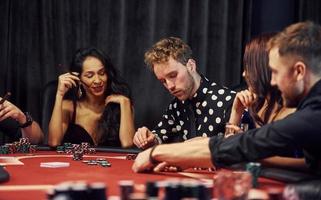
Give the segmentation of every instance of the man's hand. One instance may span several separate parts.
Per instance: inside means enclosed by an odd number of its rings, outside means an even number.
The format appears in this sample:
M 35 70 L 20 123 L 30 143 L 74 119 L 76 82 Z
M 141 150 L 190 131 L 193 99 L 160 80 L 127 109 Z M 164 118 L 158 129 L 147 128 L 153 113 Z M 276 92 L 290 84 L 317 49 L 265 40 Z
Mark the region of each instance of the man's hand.
M 134 137 L 133 141 L 135 145 L 139 148 L 145 149 L 154 145 L 157 144 L 156 136 L 147 128 L 145 127 L 141 127 L 143 128 L 138 128 L 138 129 L 135 134 Z
M 151 148 L 148 149 L 138 154 L 132 167 L 133 171 L 136 172 L 141 172 L 145 171 L 150 170 L 154 167 L 152 163 L 150 162 L 150 158 Z
M 187 165 L 178 166 L 174 166 L 170 164 L 167 162 L 151 163 L 151 154 L 152 148 L 150 148 L 138 154 L 132 167 L 132 170 L 135 172 L 140 172 L 149 171 L 160 172 L 164 171 L 169 172 L 174 172 L 181 171 L 184 169 L 186 169 L 190 167 Z M 156 147 L 161 147 L 164 145 L 160 145 Z M 158 150 L 156 149 L 155 149 L 156 151 Z
M 24 113 L 17 107 L 15 105 L 8 101 L 5 101 L 4 103 L 0 105 L 0 121 L 4 120 L 10 117 L 14 119 L 20 123 L 20 124 L 24 124 L 26 121 L 26 117 Z

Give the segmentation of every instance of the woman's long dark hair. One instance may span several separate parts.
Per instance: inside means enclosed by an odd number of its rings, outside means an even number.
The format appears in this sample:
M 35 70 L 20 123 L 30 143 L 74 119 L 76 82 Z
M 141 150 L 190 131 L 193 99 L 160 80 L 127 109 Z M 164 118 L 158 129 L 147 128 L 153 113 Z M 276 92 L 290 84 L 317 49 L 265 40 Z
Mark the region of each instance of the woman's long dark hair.
M 86 58 L 90 56 L 99 59 L 102 63 L 105 69 L 108 78 L 107 81 L 107 86 L 105 90 L 105 97 L 113 94 L 122 95 L 128 97 L 132 101 L 130 89 L 128 85 L 120 75 L 116 68 L 113 65 L 109 57 L 103 52 L 93 47 L 90 47 L 77 50 L 73 57 L 70 67 L 71 72 L 78 72 L 80 75 L 82 72 L 83 63 Z M 120 118 L 120 105 L 116 103 L 108 103 L 105 107 L 101 117 L 98 123 L 98 134 L 97 136 L 98 144 L 102 144 L 110 146 L 121 146 L 119 138 Z M 84 98 L 86 92 L 81 88 L 83 94 L 81 98 Z M 73 97 L 77 97 L 77 92 L 73 91 Z M 74 98 L 75 101 L 80 98 Z
M 245 73 L 245 78 L 248 86 L 253 89 L 253 91 L 257 96 L 257 100 L 249 109 L 250 114 L 257 124 L 261 126 L 268 123 L 270 117 L 276 104 L 278 113 L 282 107 L 282 99 L 280 91 L 275 87 L 270 85 L 271 79 L 271 71 L 269 65 L 268 51 L 266 46 L 269 39 L 276 35 L 273 33 L 268 34 L 263 34 L 252 39 L 246 46 L 243 60 Z M 263 113 L 263 118 L 259 117 L 258 113 L 264 105 L 267 101 L 267 105 Z

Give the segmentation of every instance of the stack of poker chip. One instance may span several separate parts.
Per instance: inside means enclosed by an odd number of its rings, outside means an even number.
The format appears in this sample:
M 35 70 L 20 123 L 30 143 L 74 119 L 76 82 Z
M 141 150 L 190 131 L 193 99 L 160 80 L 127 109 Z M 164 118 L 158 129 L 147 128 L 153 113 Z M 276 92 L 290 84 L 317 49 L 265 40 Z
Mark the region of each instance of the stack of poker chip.
M 91 148 L 89 143 L 74 144 L 70 143 L 64 143 L 63 145 L 59 146 L 56 147 L 56 152 L 60 154 L 63 153 L 69 154 L 73 154 L 75 151 L 79 151 L 82 150 L 83 152 L 83 154 L 92 154 L 96 153 L 96 152 L 95 148 Z
M 81 148 L 82 148 L 85 154 L 89 153 L 88 152 L 88 148 L 90 147 L 90 144 L 85 142 L 82 142 L 81 144 Z
M 130 197 L 134 191 L 134 182 L 131 180 L 121 180 L 120 182 L 119 180 L 120 194 L 121 194 L 120 198 L 123 200 L 129 200 L 130 198 Z
M 132 180 L 123 180 L 119 181 L 120 196 L 119 199 L 125 200 L 142 199 L 155 200 L 162 199 L 166 200 L 193 199 L 209 200 L 212 199 L 213 182 L 206 182 L 189 179 L 168 179 L 163 181 L 150 181 L 146 182 L 145 193 L 141 193 L 144 191 L 136 191 L 139 187 L 135 185 Z
M 82 149 L 78 149 L 74 151 L 73 154 L 73 160 L 82 160 L 83 158 L 84 153 Z
M 158 198 L 159 188 L 156 182 L 152 181 L 148 181 L 146 184 L 146 192 L 145 192 L 148 199 L 151 200 L 157 200 Z
M 56 152 L 60 154 L 64 153 L 68 154 L 72 154 L 73 156 L 73 160 L 82 160 L 84 154 L 92 154 L 96 153 L 96 150 L 94 148 L 90 148 L 90 144 L 88 143 L 75 144 L 69 143 L 64 143 L 64 145 L 58 146 L 56 148 Z
M 252 187 L 256 188 L 257 186 L 258 188 L 258 178 L 261 172 L 261 164 L 256 162 L 251 162 L 246 164 L 246 171 L 248 171 L 252 176 Z
M 107 200 L 106 195 L 107 189 L 105 183 L 100 182 L 96 182 L 88 184 L 86 182 L 82 182 L 78 181 L 80 182 L 67 182 L 56 185 L 53 189 L 47 191 L 47 199 L 50 200 L 66 199 L 69 200 L 93 200 L 91 199 L 100 200 Z
M 0 146 L 0 154 L 5 154 L 22 153 L 35 153 L 37 148 L 37 145 L 31 145 L 28 138 L 20 138 L 19 141 L 16 141 L 12 143 L 8 143 L 4 145 Z
M 87 164 L 88 165 L 99 165 L 103 167 L 111 167 L 111 163 L 104 158 L 98 158 L 95 160 L 83 160 L 82 162 Z

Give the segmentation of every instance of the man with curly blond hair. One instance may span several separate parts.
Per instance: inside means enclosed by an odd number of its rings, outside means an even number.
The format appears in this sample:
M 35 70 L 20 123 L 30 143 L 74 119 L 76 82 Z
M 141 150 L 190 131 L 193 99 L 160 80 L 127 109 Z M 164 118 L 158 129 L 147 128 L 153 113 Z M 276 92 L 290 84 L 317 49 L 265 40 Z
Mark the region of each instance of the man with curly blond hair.
M 210 137 L 224 131 L 224 126 L 229 114 L 229 110 L 234 99 L 235 93 L 225 87 L 220 86 L 215 83 L 210 81 L 204 76 L 197 72 L 197 65 L 192 56 L 192 51 L 190 47 L 179 38 L 171 37 L 160 40 L 145 53 L 145 62 L 151 69 L 157 78 L 174 97 L 156 128 L 152 131 L 145 127 L 139 128 L 135 134 L 134 139 L 134 143 L 140 148 L 144 149 L 156 144 L 178 142 L 184 141 L 194 137 Z

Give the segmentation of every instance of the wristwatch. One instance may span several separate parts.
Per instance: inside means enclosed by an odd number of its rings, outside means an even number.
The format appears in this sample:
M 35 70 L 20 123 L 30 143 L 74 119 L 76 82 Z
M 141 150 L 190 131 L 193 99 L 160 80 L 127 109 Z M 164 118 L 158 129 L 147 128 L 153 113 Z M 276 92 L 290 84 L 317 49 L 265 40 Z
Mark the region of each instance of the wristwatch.
M 26 122 L 23 124 L 19 124 L 20 129 L 21 128 L 25 128 L 31 125 L 33 121 L 33 120 L 29 112 L 26 112 L 24 113 L 26 117 Z

